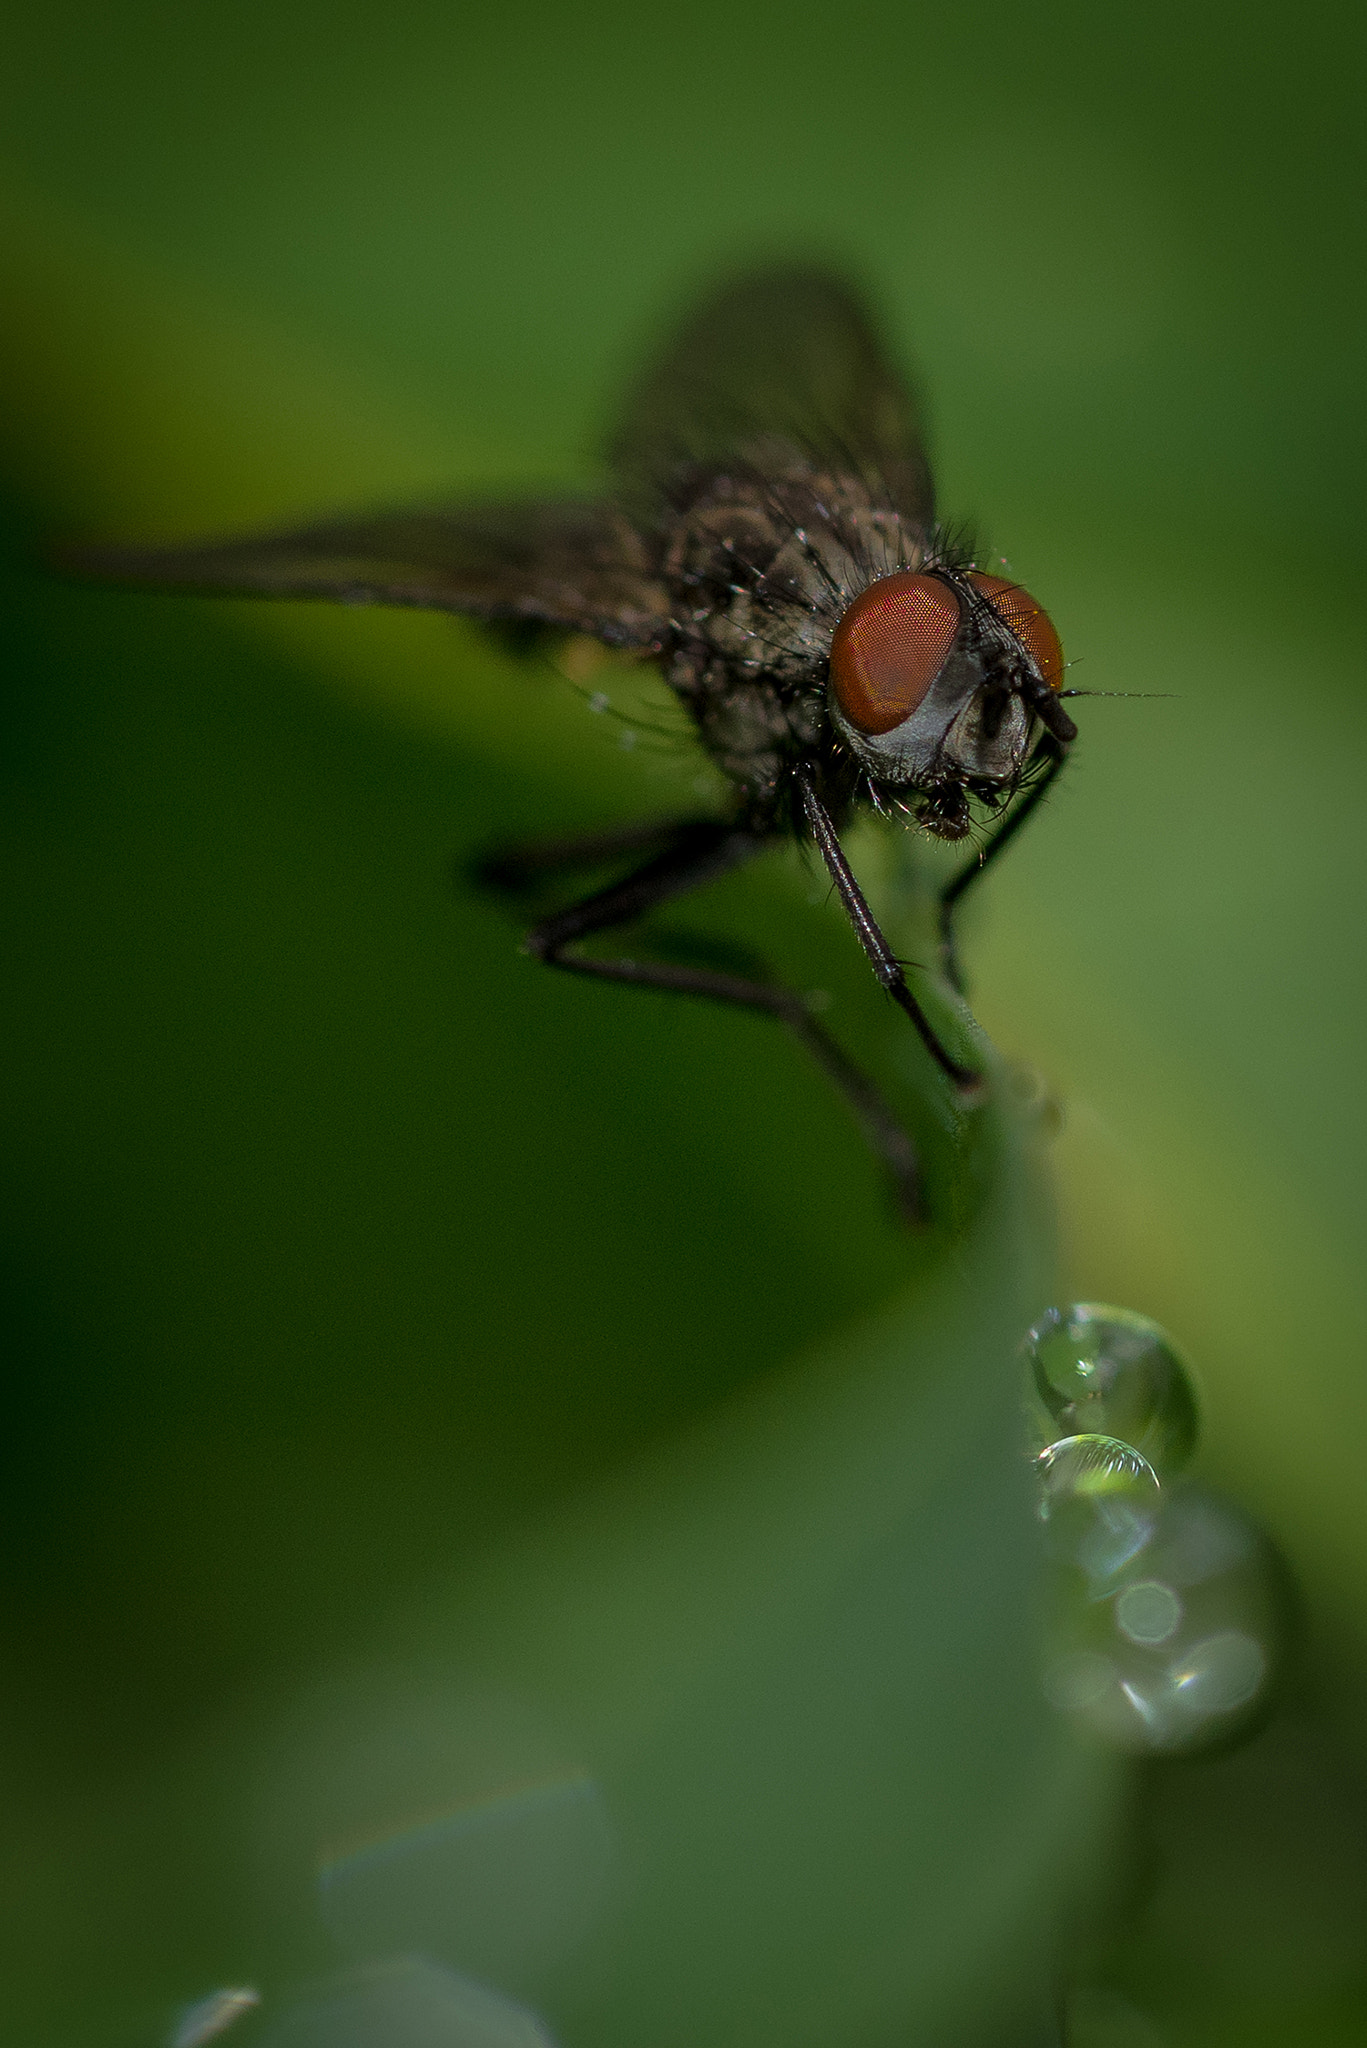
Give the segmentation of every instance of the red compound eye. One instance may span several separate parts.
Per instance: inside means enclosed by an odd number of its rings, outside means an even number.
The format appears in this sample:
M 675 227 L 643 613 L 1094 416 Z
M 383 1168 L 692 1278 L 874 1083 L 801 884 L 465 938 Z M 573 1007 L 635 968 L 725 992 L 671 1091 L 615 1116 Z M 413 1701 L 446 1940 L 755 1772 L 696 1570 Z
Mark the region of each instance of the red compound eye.
M 1000 578 L 974 573 L 967 578 L 991 603 L 993 608 L 1033 658 L 1045 682 L 1056 691 L 1063 686 L 1064 660 L 1060 640 L 1049 617 L 1032 597 L 1019 586 Z
M 922 702 L 954 645 L 962 622 L 959 602 L 952 589 L 937 577 L 906 570 L 878 580 L 856 598 L 842 616 L 834 634 L 830 658 L 831 685 L 840 708 L 853 727 L 867 735 L 885 734 L 901 724 Z

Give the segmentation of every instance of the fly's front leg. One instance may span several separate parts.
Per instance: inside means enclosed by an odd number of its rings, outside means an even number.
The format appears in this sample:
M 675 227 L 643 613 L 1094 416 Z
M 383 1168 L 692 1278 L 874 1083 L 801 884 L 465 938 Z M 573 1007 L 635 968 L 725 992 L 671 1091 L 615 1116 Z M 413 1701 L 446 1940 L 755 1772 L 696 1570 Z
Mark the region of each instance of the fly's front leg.
M 904 970 L 876 921 L 843 852 L 833 821 L 806 774 L 799 770 L 797 783 L 806 820 L 859 940 L 881 985 L 909 1018 L 930 1053 L 947 1077 L 959 1088 L 968 1092 L 978 1086 L 983 1076 L 955 1059 L 944 1045 L 906 981 Z
M 777 1018 L 794 1034 L 851 1106 L 869 1142 L 890 1173 L 899 1210 L 909 1224 L 926 1220 L 920 1172 L 914 1144 L 880 1093 L 813 1015 L 805 999 L 794 991 L 756 978 L 668 962 L 586 954 L 576 949 L 582 940 L 638 919 L 669 900 L 717 878 L 762 851 L 767 841 L 732 825 L 709 821 L 687 821 L 653 830 L 652 838 L 665 841 L 660 852 L 620 881 L 537 923 L 527 935 L 524 950 L 548 965 L 583 976 L 701 998 Z M 584 859 L 600 860 L 608 850 L 606 839 L 574 844 L 594 849 Z M 541 859 L 540 867 L 563 864 Z M 635 845 L 651 843 L 643 834 Z
M 1040 747 L 1049 756 L 1041 772 L 1024 796 L 996 826 L 975 859 L 964 866 L 940 892 L 938 911 L 938 935 L 941 966 L 944 974 L 958 993 L 965 994 L 965 985 L 957 952 L 954 921 L 959 903 L 1043 801 L 1067 758 L 1067 748 L 1047 736 Z

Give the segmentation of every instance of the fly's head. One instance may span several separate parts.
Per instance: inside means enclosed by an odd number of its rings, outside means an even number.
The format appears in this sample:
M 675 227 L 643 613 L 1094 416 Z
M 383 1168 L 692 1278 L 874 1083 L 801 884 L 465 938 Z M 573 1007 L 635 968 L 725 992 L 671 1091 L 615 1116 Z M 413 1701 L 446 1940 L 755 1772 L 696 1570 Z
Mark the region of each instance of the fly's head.
M 916 796 L 915 816 L 928 831 L 946 839 L 960 838 L 969 830 L 971 795 L 998 801 L 1016 787 L 1044 730 L 1065 747 L 1077 733 L 1060 700 L 1064 665 L 1060 641 L 1046 613 L 1017 584 L 968 568 L 938 566 L 904 570 L 873 581 L 845 608 L 832 639 L 827 697 L 830 720 L 876 791 Z

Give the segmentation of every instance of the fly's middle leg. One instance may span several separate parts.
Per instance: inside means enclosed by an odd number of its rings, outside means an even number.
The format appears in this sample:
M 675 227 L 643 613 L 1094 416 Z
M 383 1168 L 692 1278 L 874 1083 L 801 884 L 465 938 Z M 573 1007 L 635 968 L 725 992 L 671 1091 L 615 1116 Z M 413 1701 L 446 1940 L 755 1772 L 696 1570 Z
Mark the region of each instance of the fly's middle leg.
M 655 844 L 661 850 L 621 879 L 541 921 L 527 934 L 524 950 L 551 967 L 593 978 L 691 996 L 774 1017 L 786 1026 L 845 1097 L 869 1143 L 888 1171 L 899 1213 L 910 1224 L 926 1222 L 922 1177 L 914 1143 L 874 1083 L 854 1064 L 813 1013 L 808 1000 L 795 991 L 760 977 L 658 960 L 580 952 L 581 941 L 642 918 L 657 907 L 728 872 L 765 848 L 766 839 L 719 821 L 684 821 L 641 829 L 612 842 L 618 852 Z M 482 874 L 503 889 L 559 866 L 598 864 L 612 849 L 605 835 L 591 841 L 561 842 L 566 858 L 550 858 L 553 842 L 545 842 L 535 863 L 516 855 L 485 863 Z

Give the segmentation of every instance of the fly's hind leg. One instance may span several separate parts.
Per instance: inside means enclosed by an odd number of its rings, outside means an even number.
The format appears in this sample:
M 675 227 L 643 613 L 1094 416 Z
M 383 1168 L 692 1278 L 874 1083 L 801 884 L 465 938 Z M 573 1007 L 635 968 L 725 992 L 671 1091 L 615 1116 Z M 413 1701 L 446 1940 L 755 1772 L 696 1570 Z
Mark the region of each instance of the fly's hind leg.
M 595 865 L 614 854 L 656 846 L 659 851 L 622 879 L 536 924 L 525 938 L 525 951 L 550 966 L 593 978 L 688 995 L 775 1017 L 791 1031 L 845 1098 L 891 1178 L 899 1211 L 909 1224 L 925 1221 L 923 1189 L 915 1146 L 882 1095 L 814 1016 L 799 993 L 756 977 L 664 961 L 586 954 L 576 949 L 584 939 L 635 921 L 669 900 L 716 879 L 764 849 L 765 839 L 724 822 L 687 820 L 634 828 L 628 833 L 575 841 L 549 842 L 488 859 L 478 872 L 483 880 L 504 890 L 521 888 L 538 875 L 566 867 Z

